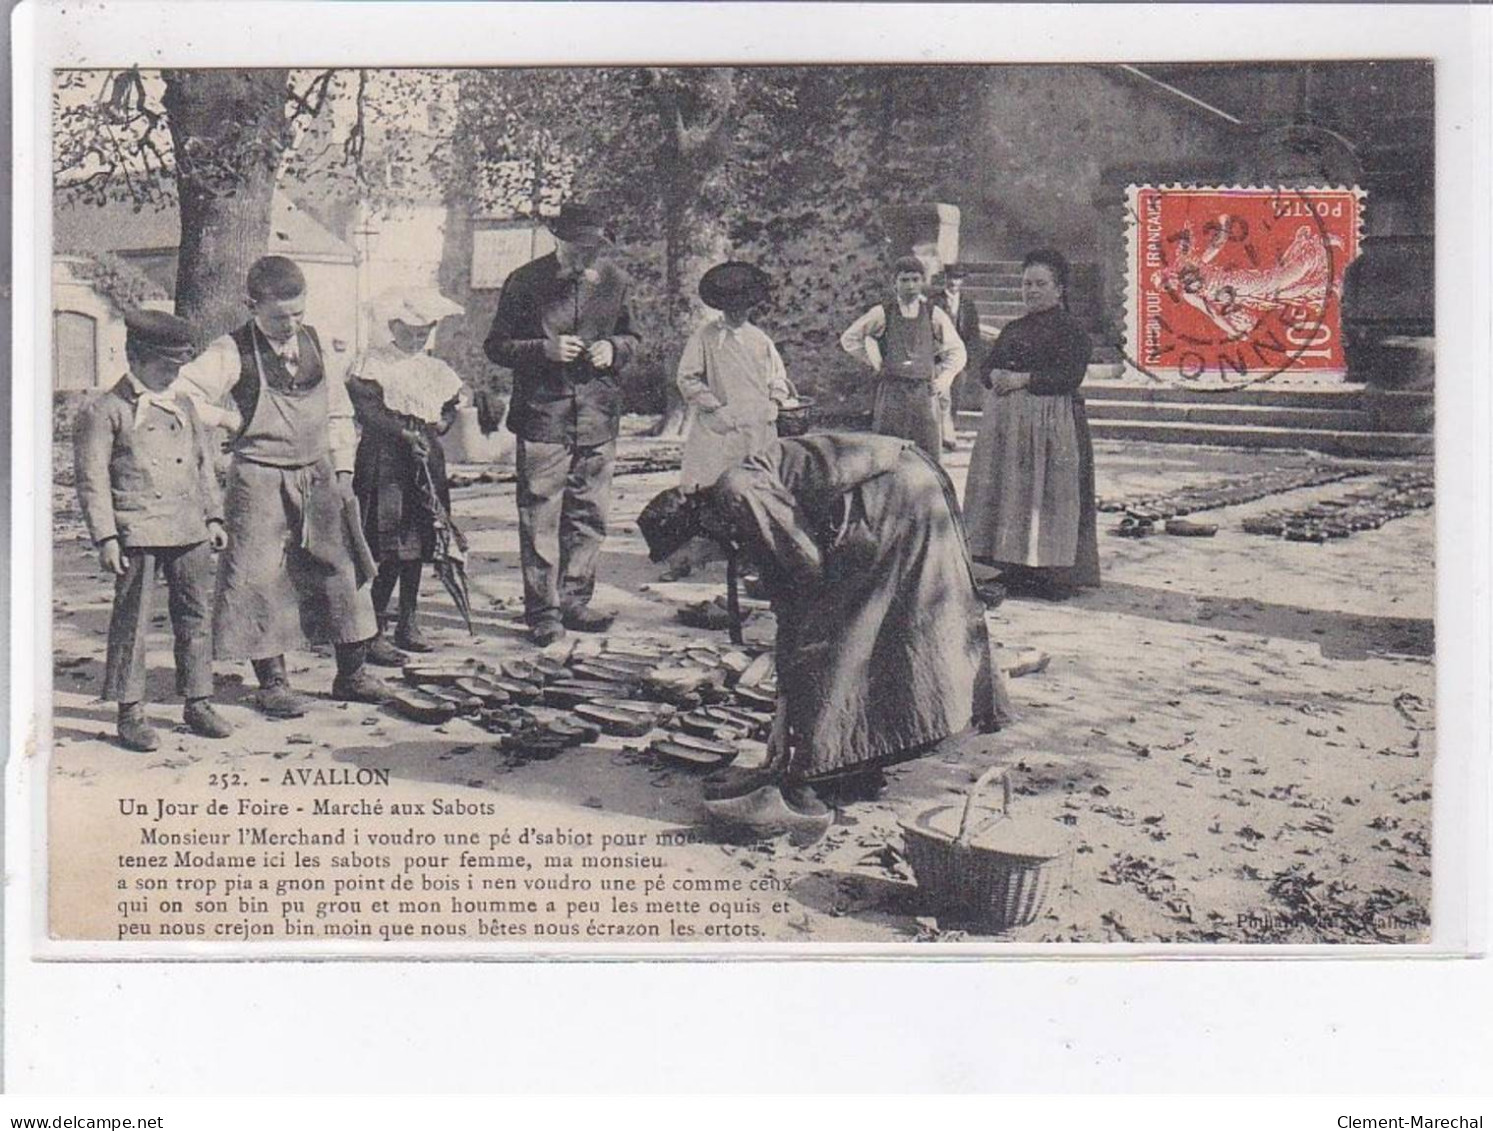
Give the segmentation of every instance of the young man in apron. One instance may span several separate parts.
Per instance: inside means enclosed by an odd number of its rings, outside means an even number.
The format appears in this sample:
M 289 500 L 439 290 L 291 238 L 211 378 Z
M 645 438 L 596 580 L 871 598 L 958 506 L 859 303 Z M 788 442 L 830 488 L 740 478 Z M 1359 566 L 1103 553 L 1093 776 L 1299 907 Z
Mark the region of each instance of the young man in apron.
M 250 660 L 261 687 L 257 706 L 272 718 L 298 717 L 307 710 L 308 701 L 290 688 L 284 652 L 330 641 L 335 646 L 337 669 L 331 696 L 341 701 L 378 702 L 387 696 L 383 684 L 363 669 L 367 646 L 378 630 L 368 583 L 358 564 L 367 554 L 349 510 L 355 450 L 353 411 L 345 386 L 326 372 L 316 331 L 304 324 L 306 281 L 298 265 L 282 256 L 264 256 L 252 266 L 246 278 L 251 320 L 214 343 L 181 374 L 183 390 L 195 398 L 204 421 L 226 427 L 233 437 L 225 510 L 230 541 L 218 570 L 214 618 L 214 653 L 218 660 Z
M 943 421 L 939 399 L 968 361 L 965 347 L 946 312 L 928 303 L 922 292 L 926 281 L 923 264 L 913 256 L 898 258 L 894 267 L 895 302 L 877 305 L 856 320 L 842 335 L 841 346 L 851 356 L 864 358 L 878 375 L 872 428 L 876 433 L 910 439 L 937 462 L 942 454 Z

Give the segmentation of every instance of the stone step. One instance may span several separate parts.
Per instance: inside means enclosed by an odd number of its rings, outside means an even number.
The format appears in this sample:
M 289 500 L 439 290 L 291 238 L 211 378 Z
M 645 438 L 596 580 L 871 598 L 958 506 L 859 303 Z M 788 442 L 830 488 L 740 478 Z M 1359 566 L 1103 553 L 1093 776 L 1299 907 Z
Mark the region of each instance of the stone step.
M 1084 386 L 1084 396 L 1092 401 L 1122 402 L 1131 407 L 1130 418 L 1145 419 L 1151 405 L 1249 406 L 1322 411 L 1342 411 L 1368 414 L 1372 431 L 1430 433 L 1434 426 L 1434 393 L 1426 390 L 1383 390 L 1357 385 L 1332 386 L 1316 388 L 1282 388 L 1263 383 L 1249 388 L 1220 391 L 1198 387 L 1124 383 L 1119 381 L 1091 380 Z
M 1086 413 L 1091 421 L 1103 420 L 1238 425 L 1288 429 L 1365 432 L 1376 430 L 1374 417 L 1369 412 L 1352 408 L 1305 408 L 1268 405 L 1146 402 L 1140 404 L 1085 395 Z
M 966 283 L 962 293 L 964 297 L 980 302 L 1021 302 L 1022 293 L 1018 278 L 1016 282 L 1009 284 L 973 285 Z
M 1307 450 L 1348 457 L 1431 455 L 1434 449 L 1432 435 L 1417 433 L 1328 430 L 1309 430 L 1248 425 L 1203 424 L 1180 422 L 1124 420 L 1097 420 L 1090 426 L 1094 439 L 1165 443 L 1181 443 L 1254 449 L 1284 449 Z
M 1121 401 L 1133 404 L 1158 403 L 1264 405 L 1275 407 L 1310 408 L 1355 408 L 1364 391 L 1361 385 L 1303 388 L 1278 387 L 1265 382 L 1242 389 L 1216 390 L 1192 384 L 1137 383 L 1116 381 L 1085 385 L 1084 395 L 1108 401 Z

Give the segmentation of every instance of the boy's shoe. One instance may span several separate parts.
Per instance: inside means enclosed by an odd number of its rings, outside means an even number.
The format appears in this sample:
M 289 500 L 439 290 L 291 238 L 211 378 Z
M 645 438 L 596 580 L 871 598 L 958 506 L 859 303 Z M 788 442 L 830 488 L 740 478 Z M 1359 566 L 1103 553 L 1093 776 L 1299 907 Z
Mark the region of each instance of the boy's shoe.
M 394 642 L 397 647 L 407 652 L 416 653 L 427 653 L 434 650 L 434 646 L 423 636 L 415 619 L 411 616 L 408 620 L 402 619 L 394 634 Z
M 380 667 L 401 667 L 409 658 L 393 644 L 381 632 L 368 643 L 366 655 L 366 662 Z
M 219 739 L 229 737 L 233 732 L 233 727 L 217 713 L 211 701 L 205 698 L 189 700 L 185 704 L 183 717 L 186 724 L 193 733 L 205 737 Z
M 580 606 L 567 611 L 563 616 L 563 626 L 567 629 L 578 632 L 593 633 L 605 632 L 612 624 L 615 619 L 615 613 L 609 613 L 591 609 L 587 606 Z
M 566 629 L 561 623 L 546 621 L 532 627 L 530 631 L 530 639 L 542 649 L 561 640 L 566 636 Z
M 338 675 L 334 680 L 332 687 L 332 697 L 338 701 L 377 704 L 387 701 L 390 697 L 390 692 L 384 683 L 361 668 L 348 675 Z
M 261 689 L 255 699 L 256 705 L 261 712 L 271 718 L 280 719 L 298 718 L 304 715 L 309 708 L 310 702 L 307 698 L 296 692 L 287 684 L 277 682 Z
M 131 750 L 138 752 L 152 752 L 159 748 L 159 735 L 148 723 L 142 705 L 138 703 L 120 704 L 117 728 L 118 737 L 122 745 Z

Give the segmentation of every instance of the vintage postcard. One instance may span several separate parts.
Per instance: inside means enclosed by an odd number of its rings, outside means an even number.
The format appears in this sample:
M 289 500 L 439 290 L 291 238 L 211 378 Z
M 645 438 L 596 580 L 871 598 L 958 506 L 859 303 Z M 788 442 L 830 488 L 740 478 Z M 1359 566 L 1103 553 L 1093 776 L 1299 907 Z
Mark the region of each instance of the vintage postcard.
M 1443 941 L 1432 786 L 1440 756 L 1436 599 L 1438 476 L 1437 68 L 1429 57 L 1275 58 L 1245 60 L 744 65 L 198 67 L 161 59 L 58 68 L 50 75 L 50 437 L 38 437 L 50 531 L 49 711 L 36 740 L 40 952 L 67 956 L 715 954 L 1004 952 L 1121 943 L 1166 950 L 1391 945 L 1407 953 Z

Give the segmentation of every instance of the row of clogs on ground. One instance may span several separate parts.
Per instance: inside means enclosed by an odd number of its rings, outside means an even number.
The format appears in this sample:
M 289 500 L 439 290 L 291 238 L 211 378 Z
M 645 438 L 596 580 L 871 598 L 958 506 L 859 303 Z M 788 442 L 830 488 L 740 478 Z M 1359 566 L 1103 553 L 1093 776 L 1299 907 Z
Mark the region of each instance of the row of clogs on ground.
M 1364 470 L 1341 468 L 1310 468 L 1300 469 L 1278 468 L 1257 473 L 1229 482 L 1185 487 L 1165 494 L 1124 500 L 1100 499 L 1096 507 L 1099 511 L 1109 513 L 1124 512 L 1129 518 L 1148 519 L 1153 523 L 1177 516 L 1256 501 L 1273 494 L 1330 484 L 1365 474 Z
M 1380 528 L 1389 522 L 1430 507 L 1434 502 L 1434 489 L 1431 479 L 1416 472 L 1389 477 L 1378 489 L 1353 491 L 1338 498 L 1322 500 L 1310 506 L 1291 510 L 1275 510 L 1241 520 L 1241 527 L 1247 533 L 1283 538 L 1289 541 L 1319 543 L 1349 537 L 1352 533 Z
M 550 758 L 569 747 L 593 743 L 603 734 L 631 739 L 672 727 L 651 749 L 661 758 L 692 765 L 721 766 L 736 756 L 735 742 L 766 739 L 776 699 L 775 671 L 770 653 L 753 657 L 743 651 L 694 646 L 670 650 L 620 645 L 584 655 L 573 655 L 566 664 L 545 656 L 506 661 L 496 668 L 477 659 L 410 663 L 403 671 L 408 687 L 398 689 L 390 701 L 394 709 L 411 720 L 438 726 L 461 714 L 500 736 L 500 748 L 526 758 Z M 530 708 L 548 709 L 554 717 L 543 718 Z

